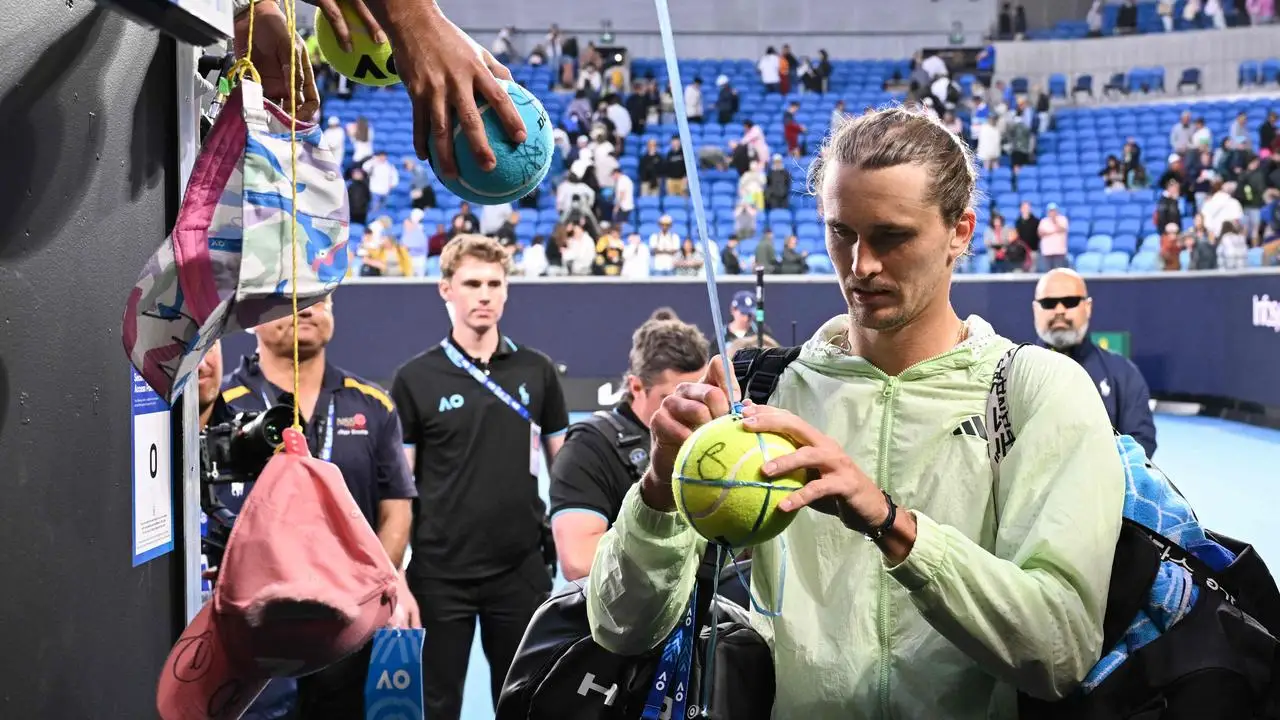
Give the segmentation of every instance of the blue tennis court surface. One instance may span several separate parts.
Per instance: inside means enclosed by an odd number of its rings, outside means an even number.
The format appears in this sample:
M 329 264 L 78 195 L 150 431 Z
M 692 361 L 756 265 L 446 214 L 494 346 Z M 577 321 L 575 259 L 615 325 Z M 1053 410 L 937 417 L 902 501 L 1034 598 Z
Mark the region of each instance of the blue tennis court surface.
M 1280 532 L 1268 510 L 1280 489 L 1280 431 L 1272 430 L 1210 418 L 1157 415 L 1158 448 L 1155 460 L 1191 502 L 1202 522 L 1210 529 L 1252 543 L 1274 570 L 1280 562 Z M 462 720 L 492 720 L 493 708 L 489 690 L 488 669 L 477 635 L 469 665 Z M 542 496 L 547 497 L 548 479 L 544 473 L 540 481 Z M 574 422 L 586 414 L 575 414 Z

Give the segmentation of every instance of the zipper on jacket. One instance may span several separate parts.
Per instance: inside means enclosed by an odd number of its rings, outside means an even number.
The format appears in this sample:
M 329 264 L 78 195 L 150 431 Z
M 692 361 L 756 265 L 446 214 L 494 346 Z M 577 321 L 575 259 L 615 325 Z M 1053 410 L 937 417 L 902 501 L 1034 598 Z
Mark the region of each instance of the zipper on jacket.
M 890 693 L 891 645 L 891 620 L 889 612 L 890 593 L 888 575 L 883 571 L 879 571 L 877 625 L 880 642 L 879 677 L 879 691 L 882 717 L 891 717 Z M 891 447 L 891 437 L 893 404 L 900 382 L 898 377 L 887 377 L 882 393 L 884 404 L 879 440 L 879 460 L 877 464 L 877 485 L 886 492 L 891 492 L 889 485 L 889 454 Z

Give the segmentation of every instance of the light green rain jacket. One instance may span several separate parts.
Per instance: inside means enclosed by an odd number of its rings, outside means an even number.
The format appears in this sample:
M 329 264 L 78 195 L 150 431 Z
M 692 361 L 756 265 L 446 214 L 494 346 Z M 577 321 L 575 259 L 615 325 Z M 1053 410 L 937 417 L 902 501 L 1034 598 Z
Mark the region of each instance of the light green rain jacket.
M 796 412 L 825 434 L 841 440 L 848 455 L 902 507 L 915 512 L 918 534 L 908 559 L 891 568 L 877 547 L 830 516 L 803 509 L 783 536 L 754 549 L 752 580 L 754 596 L 767 607 L 774 602 L 783 554 L 787 565 L 779 618 L 752 612 L 753 624 L 773 648 L 777 685 L 773 716 L 777 720 L 947 719 L 1016 718 L 1015 687 L 1046 700 L 1066 695 L 1081 681 L 1100 656 L 1103 618 L 1113 554 L 1121 524 L 1124 476 L 1106 411 L 1087 373 L 1069 358 L 1034 346 L 1019 351 L 1011 371 L 1009 405 L 1017 441 L 1002 463 L 999 483 L 994 482 L 986 441 L 972 432 L 971 417 L 984 415 L 994 367 L 1011 344 L 975 315 L 968 319 L 969 338 L 955 348 L 892 377 L 842 349 L 847 316 L 826 322 L 782 376 L 769 404 Z M 636 485 L 627 496 L 617 521 L 600 542 L 590 578 L 588 612 L 594 640 L 610 651 L 632 655 L 661 644 L 684 611 L 706 543 L 676 514 L 657 512 L 643 504 Z

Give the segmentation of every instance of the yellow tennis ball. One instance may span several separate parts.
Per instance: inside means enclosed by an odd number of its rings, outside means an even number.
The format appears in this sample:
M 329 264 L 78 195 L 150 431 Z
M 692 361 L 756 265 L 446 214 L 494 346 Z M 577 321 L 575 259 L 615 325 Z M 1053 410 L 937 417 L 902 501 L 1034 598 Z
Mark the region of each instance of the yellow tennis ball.
M 757 545 L 775 537 L 785 530 L 796 514 L 779 511 L 776 506 L 781 499 L 804 484 L 805 471 L 798 470 L 778 478 L 768 478 L 760 470 L 767 461 L 795 451 L 797 447 L 785 437 L 771 433 L 754 433 L 743 428 L 741 415 L 726 415 L 700 427 L 685 441 L 676 457 L 672 480 L 677 509 L 696 531 L 707 539 L 736 549 Z
M 358 14 L 345 3 L 338 2 L 351 36 L 352 52 L 348 53 L 342 49 L 332 26 L 323 12 L 317 10 L 315 18 L 315 36 L 325 61 L 339 73 L 356 83 L 373 86 L 388 86 L 402 82 L 396 71 L 391 43 L 375 43 Z

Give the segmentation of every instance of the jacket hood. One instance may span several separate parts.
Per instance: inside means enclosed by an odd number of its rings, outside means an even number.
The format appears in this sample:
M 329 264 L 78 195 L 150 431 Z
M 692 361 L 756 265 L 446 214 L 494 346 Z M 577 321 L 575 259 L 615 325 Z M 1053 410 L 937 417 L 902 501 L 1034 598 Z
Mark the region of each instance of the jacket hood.
M 1012 343 L 996 333 L 989 323 L 977 315 L 970 315 L 964 321 L 968 331 L 966 339 L 948 351 L 918 363 L 904 370 L 898 377 L 905 381 L 916 380 L 960 370 L 979 370 L 992 362 Z M 826 375 L 857 375 L 886 379 L 887 374 L 862 357 L 852 355 L 848 347 L 847 332 L 850 319 L 848 315 L 839 315 L 829 320 L 803 345 L 798 361 Z

